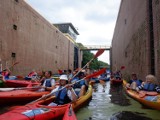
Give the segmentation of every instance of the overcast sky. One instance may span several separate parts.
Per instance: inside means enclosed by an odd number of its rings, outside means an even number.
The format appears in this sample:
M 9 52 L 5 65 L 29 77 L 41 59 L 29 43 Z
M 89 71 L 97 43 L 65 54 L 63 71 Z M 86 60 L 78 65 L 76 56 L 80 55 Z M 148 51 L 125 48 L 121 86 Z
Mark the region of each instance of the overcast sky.
M 38 12 L 51 23 L 58 23 L 71 22 L 80 34 L 77 38 L 77 40 L 76 41 L 81 43 L 84 45 L 106 45 L 110 47 L 116 22 L 120 4 L 120 0 L 24 0 L 30 5 Z M 106 51 L 99 57 L 99 60 L 109 63 L 109 53 L 110 52 Z

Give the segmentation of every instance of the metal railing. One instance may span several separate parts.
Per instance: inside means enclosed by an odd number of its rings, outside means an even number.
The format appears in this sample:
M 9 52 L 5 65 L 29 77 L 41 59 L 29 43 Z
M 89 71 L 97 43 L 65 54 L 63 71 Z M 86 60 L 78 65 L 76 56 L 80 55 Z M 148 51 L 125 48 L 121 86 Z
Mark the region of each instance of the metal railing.
M 110 50 L 110 46 L 104 45 L 84 45 L 84 48 L 81 48 L 81 50 L 96 50 L 103 49 Z

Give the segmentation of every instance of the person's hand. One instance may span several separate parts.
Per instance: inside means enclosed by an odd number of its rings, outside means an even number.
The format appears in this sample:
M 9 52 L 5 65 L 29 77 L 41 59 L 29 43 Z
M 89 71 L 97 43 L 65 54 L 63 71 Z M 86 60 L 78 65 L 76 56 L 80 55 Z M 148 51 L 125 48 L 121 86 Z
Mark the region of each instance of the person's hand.
M 72 88 L 72 84 L 67 84 L 65 87 L 69 90 L 73 89 Z
M 42 98 L 45 99 L 49 96 L 46 95 L 43 95 Z

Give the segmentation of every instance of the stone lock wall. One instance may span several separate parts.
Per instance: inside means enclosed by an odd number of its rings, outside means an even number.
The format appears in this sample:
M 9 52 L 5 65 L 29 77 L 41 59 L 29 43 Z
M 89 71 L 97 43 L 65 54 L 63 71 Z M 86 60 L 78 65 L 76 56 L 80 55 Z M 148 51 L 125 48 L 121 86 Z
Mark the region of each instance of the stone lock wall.
M 57 69 L 69 69 L 67 68 L 73 69 L 74 49 L 74 44 L 50 23 L 32 8 L 26 3 L 22 0 L 17 1 L 15 0 L 0 0 L 0 13 L 1 17 L 0 24 L 0 58 L 2 59 L 3 67 L 4 69 L 6 65 L 6 62 L 10 67 L 14 62 L 19 61 L 19 64 L 15 65 L 12 69 L 12 74 L 25 75 L 33 69 L 37 70 L 39 69 L 48 70 L 52 70 L 53 72 L 57 72 Z

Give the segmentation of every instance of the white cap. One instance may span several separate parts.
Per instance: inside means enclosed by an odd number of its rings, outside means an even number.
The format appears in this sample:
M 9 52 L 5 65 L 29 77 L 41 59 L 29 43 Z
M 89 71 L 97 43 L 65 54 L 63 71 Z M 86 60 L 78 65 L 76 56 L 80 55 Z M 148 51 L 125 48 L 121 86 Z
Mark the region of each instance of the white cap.
M 61 75 L 60 78 L 60 80 L 67 80 L 68 82 L 68 78 L 67 75 Z

